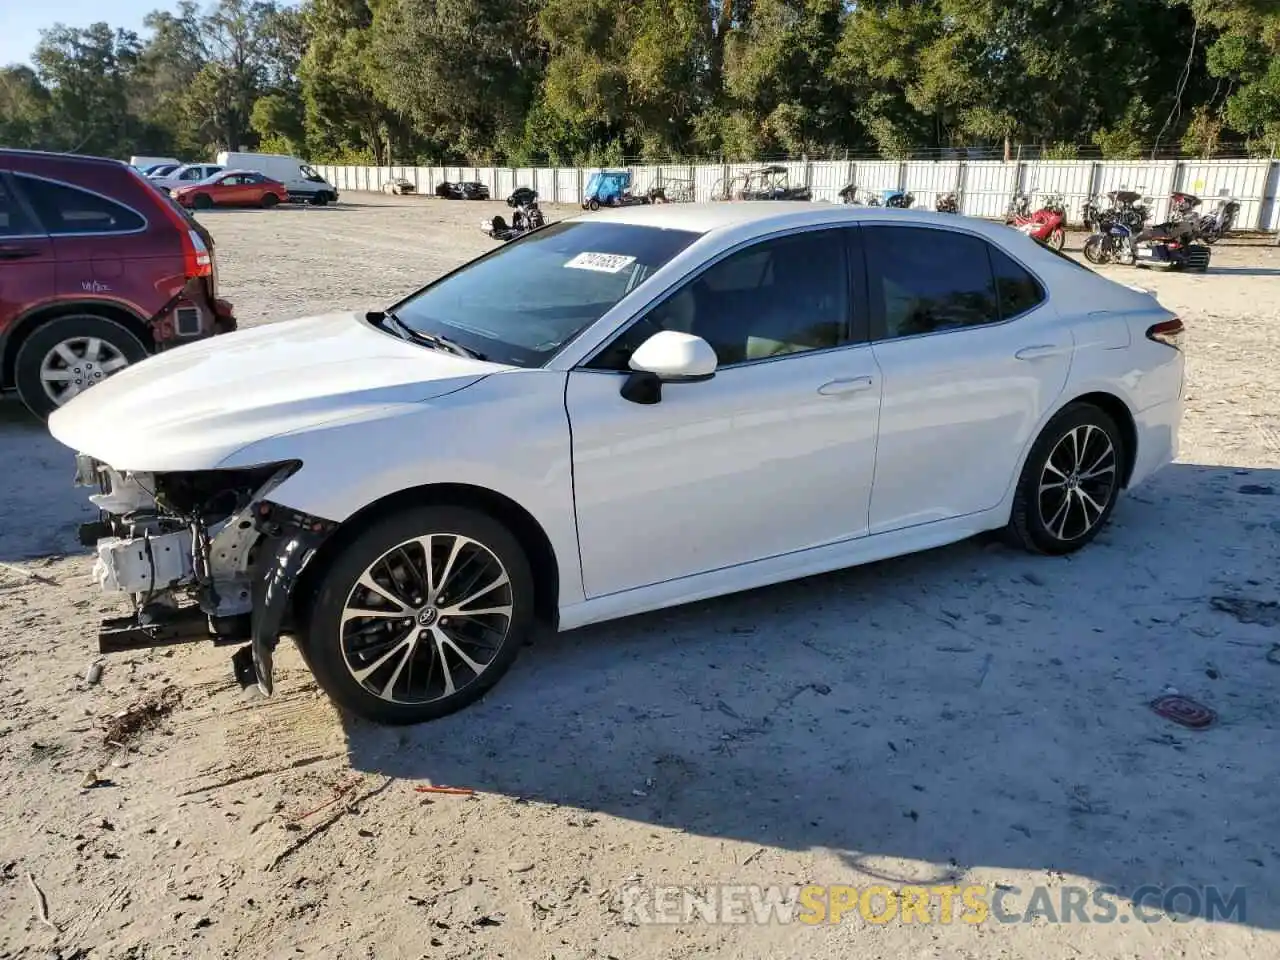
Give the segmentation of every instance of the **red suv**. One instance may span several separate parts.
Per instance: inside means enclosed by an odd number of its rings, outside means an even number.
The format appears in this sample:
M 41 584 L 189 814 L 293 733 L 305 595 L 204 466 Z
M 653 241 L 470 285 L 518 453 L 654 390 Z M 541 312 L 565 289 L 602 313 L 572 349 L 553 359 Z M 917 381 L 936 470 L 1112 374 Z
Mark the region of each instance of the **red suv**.
M 216 267 L 212 236 L 168 196 L 124 163 L 100 158 L 0 149 L 0 390 L 14 390 L 34 414 L 41 418 L 110 374 L 157 351 L 236 328 L 229 303 L 216 299 Z

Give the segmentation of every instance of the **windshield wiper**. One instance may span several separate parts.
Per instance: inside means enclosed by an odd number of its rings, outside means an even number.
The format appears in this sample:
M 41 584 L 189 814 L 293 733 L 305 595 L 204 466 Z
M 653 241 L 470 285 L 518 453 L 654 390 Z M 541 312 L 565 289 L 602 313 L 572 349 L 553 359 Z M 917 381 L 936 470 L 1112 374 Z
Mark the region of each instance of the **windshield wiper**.
M 374 314 L 387 321 L 395 332 L 404 340 L 417 343 L 472 359 L 485 360 L 487 356 L 443 336 L 421 332 L 413 329 L 393 312 L 385 311 Z

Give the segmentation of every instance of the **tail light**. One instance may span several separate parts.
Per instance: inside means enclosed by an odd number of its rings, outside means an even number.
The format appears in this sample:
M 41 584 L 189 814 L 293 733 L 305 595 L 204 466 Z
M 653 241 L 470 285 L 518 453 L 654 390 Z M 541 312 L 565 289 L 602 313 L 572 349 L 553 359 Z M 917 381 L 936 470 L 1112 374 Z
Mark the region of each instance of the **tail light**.
M 1152 325 L 1146 332 L 1146 337 L 1150 340 L 1164 344 L 1175 349 L 1181 350 L 1181 340 L 1185 331 L 1185 326 L 1178 317 Z

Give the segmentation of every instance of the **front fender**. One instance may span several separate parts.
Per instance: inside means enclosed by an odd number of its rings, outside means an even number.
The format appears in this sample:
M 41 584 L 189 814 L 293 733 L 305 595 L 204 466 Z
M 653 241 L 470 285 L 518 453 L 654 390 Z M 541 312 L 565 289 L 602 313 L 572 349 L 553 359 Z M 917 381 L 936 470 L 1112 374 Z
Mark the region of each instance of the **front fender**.
M 327 424 L 252 444 L 221 465 L 227 467 L 286 452 L 304 465 L 271 493 L 272 501 L 306 514 L 343 522 L 366 508 L 405 490 L 441 484 L 475 487 L 501 495 L 522 507 L 544 530 L 559 564 L 562 605 L 582 600 L 572 482 L 570 432 L 564 402 L 566 373 L 546 370 L 522 370 L 487 378 L 464 390 L 423 403 L 399 406 L 383 413 Z

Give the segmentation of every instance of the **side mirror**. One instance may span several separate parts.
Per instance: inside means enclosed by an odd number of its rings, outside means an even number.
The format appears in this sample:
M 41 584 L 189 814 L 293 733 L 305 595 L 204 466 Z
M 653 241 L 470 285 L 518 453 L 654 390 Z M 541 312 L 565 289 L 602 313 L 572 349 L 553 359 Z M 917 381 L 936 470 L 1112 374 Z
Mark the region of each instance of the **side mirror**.
M 676 331 L 661 331 L 648 338 L 633 354 L 628 364 L 633 371 L 624 384 L 621 393 L 624 398 L 636 403 L 651 404 L 661 401 L 661 384 L 666 383 L 687 383 L 708 380 L 715 376 L 717 358 L 714 350 L 708 342 L 699 337 Z

